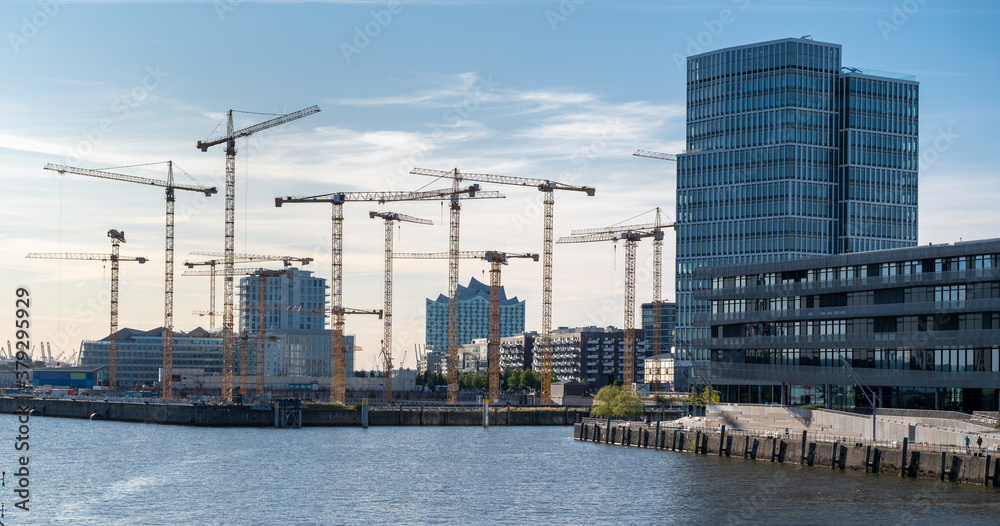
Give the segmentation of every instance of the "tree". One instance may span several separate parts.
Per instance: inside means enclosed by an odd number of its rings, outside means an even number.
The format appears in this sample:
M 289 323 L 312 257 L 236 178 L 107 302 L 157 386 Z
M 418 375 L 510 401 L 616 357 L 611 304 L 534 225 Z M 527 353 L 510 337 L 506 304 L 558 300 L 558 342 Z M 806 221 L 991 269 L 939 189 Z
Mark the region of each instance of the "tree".
M 707 388 L 703 389 L 699 392 L 696 386 L 690 391 L 686 400 L 687 404 L 696 406 L 703 406 L 720 403 L 721 399 L 721 394 L 718 390 Z
M 609 385 L 600 389 L 594 398 L 594 405 L 591 411 L 591 416 L 602 418 L 635 418 L 641 416 L 643 409 L 643 403 L 633 387 L 625 387 L 614 385 Z
M 522 373 L 520 370 L 514 369 L 509 369 L 508 374 L 506 378 L 508 390 L 515 390 L 520 389 L 520 385 Z
M 521 376 L 520 385 L 520 389 L 524 390 L 533 389 L 538 389 L 540 386 L 540 374 L 536 371 L 530 369 L 523 372 Z

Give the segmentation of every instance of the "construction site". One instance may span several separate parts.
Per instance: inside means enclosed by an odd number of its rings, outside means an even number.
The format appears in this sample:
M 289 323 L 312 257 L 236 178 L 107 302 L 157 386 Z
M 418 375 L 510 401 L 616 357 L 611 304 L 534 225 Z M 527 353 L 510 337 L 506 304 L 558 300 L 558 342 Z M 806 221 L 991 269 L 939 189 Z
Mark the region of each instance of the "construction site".
M 152 258 L 122 254 L 122 245 L 128 246 L 124 229 L 107 230 L 111 252 L 81 253 L 28 253 L 26 258 L 110 262 L 110 325 L 105 339 L 84 342 L 81 349 L 98 347 L 100 359 L 75 368 L 87 384 L 49 385 L 33 382 L 46 393 L 116 399 L 125 395 L 160 398 L 160 402 L 201 402 L 269 407 L 274 399 L 302 398 L 344 405 L 360 401 L 389 405 L 436 398 L 415 387 L 415 373 L 406 375 L 393 342 L 393 268 L 396 260 L 447 260 L 447 333 L 444 402 L 449 405 L 465 403 L 553 405 L 552 381 L 578 378 L 560 378 L 553 370 L 554 244 L 624 242 L 624 318 L 616 321 L 623 327 L 625 356 L 618 381 L 634 387 L 637 381 L 636 364 L 643 357 L 636 347 L 636 250 L 639 240 L 652 239 L 652 305 L 662 304 L 662 249 L 665 230 L 676 227 L 656 207 L 652 222 L 572 230 L 569 236 L 554 238 L 554 212 L 556 191 L 596 196 L 596 188 L 546 179 L 411 167 L 409 175 L 429 177 L 444 183 L 441 188 L 406 191 L 332 191 L 317 187 L 314 195 L 274 197 L 275 208 L 307 203 L 329 204 L 329 241 L 331 266 L 328 281 L 317 279 L 303 267 L 314 261 L 314 257 L 236 253 L 237 193 L 237 141 L 320 112 L 317 105 L 237 129 L 232 109 L 211 138 L 197 141 L 195 147 L 205 153 L 219 146 L 225 153 L 225 188 L 176 182 L 174 161 L 97 169 L 49 163 L 43 168 L 52 172 L 157 187 L 165 193 L 165 219 L 162 328 L 155 331 L 124 330 L 119 315 L 120 264 L 149 263 Z M 383 302 L 349 306 L 344 298 L 345 202 L 400 206 L 417 202 L 438 202 L 447 209 L 447 251 L 435 252 L 401 252 L 393 250 L 394 230 L 399 224 L 430 225 L 434 222 L 397 211 L 369 211 L 369 218 L 384 221 Z M 503 268 L 515 260 L 518 267 L 541 261 L 541 314 L 534 343 L 534 368 L 542 380 L 530 398 L 502 393 L 500 313 Z M 469 250 L 460 244 L 461 209 L 466 202 L 506 197 L 490 186 L 532 189 L 542 193 L 542 247 L 522 246 L 516 253 L 503 249 L 508 240 L 493 239 L 494 249 Z M 479 261 L 489 265 L 489 331 L 486 358 L 488 382 L 473 395 L 459 393 L 459 350 L 460 343 L 457 304 L 461 260 Z M 179 263 L 175 259 L 175 210 L 178 191 L 212 197 L 224 192 L 224 231 L 222 251 L 190 251 L 196 258 Z M 183 264 L 183 275 L 209 277 L 208 309 L 193 313 L 208 320 L 210 329 L 186 333 L 174 330 L 175 269 Z M 363 378 L 353 377 L 354 364 L 348 362 L 361 347 L 347 331 L 347 319 L 360 315 L 377 317 L 384 325 L 377 355 L 377 371 Z M 273 332 L 272 319 L 282 319 L 311 335 L 328 339 L 329 356 L 322 356 L 322 370 L 290 367 L 297 334 Z M 152 338 L 163 351 L 155 381 L 141 381 L 134 368 L 124 367 L 120 347 L 126 339 Z M 212 338 L 221 338 L 221 357 L 194 366 L 185 358 L 180 366 L 174 346 Z M 319 288 L 308 296 L 278 305 L 270 292 L 295 279 Z M 44 371 L 78 364 L 81 356 L 53 357 L 43 344 L 41 354 L 33 351 L 31 357 Z M 166 179 L 143 177 L 121 172 L 163 163 Z M 657 355 L 672 350 L 662 348 L 658 315 L 645 350 Z M 633 155 L 676 162 L 674 155 L 639 150 Z M 216 279 L 222 278 L 222 309 L 216 309 Z M 269 263 L 282 263 L 277 269 L 260 266 Z M 424 358 L 416 345 L 417 362 Z M 140 383 L 148 389 L 137 395 Z M 119 220 L 109 211 L 108 220 Z

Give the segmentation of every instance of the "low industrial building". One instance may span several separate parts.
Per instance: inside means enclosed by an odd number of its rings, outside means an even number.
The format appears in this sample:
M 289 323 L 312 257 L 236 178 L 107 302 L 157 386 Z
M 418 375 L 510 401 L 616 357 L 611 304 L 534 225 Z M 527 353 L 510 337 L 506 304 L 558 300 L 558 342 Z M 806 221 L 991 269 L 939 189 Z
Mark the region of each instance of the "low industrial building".
M 96 387 L 107 386 L 108 366 L 83 366 L 79 367 L 56 367 L 33 369 L 32 374 L 32 382 L 35 387 L 46 387 L 72 389 L 92 389 Z
M 795 260 L 699 268 L 694 277 L 712 287 L 695 292 L 695 299 L 711 302 L 711 313 L 697 316 L 696 324 L 709 328 L 710 337 L 693 341 L 695 347 L 709 349 L 710 360 L 694 362 L 695 376 L 721 392 L 723 402 L 783 402 L 795 404 L 819 404 L 842 409 L 871 406 L 863 393 L 867 385 L 876 395 L 879 407 L 975 411 L 996 411 L 1000 405 L 1000 239 L 863 252 Z

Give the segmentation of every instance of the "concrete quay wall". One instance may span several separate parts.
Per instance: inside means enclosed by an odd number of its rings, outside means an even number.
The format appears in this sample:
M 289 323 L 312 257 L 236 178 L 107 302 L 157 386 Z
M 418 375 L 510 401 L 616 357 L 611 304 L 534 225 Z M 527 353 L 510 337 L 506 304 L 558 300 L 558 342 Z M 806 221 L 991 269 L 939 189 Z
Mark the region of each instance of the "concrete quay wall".
M 983 456 L 874 447 L 865 445 L 816 442 L 809 441 L 807 432 L 804 438 L 801 432 L 792 438 L 742 435 L 663 427 L 624 422 L 588 420 L 574 425 L 574 439 L 602 444 L 741 458 L 749 460 L 799 464 L 805 466 L 833 469 L 849 469 L 876 474 L 941 480 L 945 481 L 997 486 L 1000 482 L 1000 459 L 990 455 Z
M 272 410 L 261 410 L 239 405 L 223 406 L 110 401 L 37 398 L 0 397 L 0 414 L 15 414 L 21 405 L 30 407 L 33 416 L 41 416 L 143 423 L 216 427 L 270 427 L 274 425 L 274 414 Z M 432 408 L 400 406 L 388 408 L 373 406 L 369 412 L 369 426 L 480 426 L 484 423 L 482 407 Z M 546 410 L 532 410 L 504 408 L 490 408 L 490 425 L 504 426 L 557 425 L 570 425 L 589 414 L 589 409 L 554 408 Z M 302 426 L 345 426 L 358 427 L 362 425 L 361 410 L 309 409 L 302 410 Z
M 792 434 L 799 434 L 804 430 L 811 434 L 828 435 L 860 440 L 872 440 L 872 416 L 821 409 L 816 410 L 776 405 L 719 404 L 708 406 L 706 413 L 706 426 L 712 429 L 724 424 L 729 429 L 739 429 L 762 433 L 783 433 L 786 429 Z M 983 437 L 983 447 L 994 452 L 1000 449 L 1000 432 L 983 425 L 953 420 L 923 417 L 911 417 L 891 415 L 877 415 L 875 430 L 879 440 L 889 437 L 907 438 L 911 443 L 922 443 L 946 446 L 963 447 L 968 435 L 974 443 L 978 437 Z

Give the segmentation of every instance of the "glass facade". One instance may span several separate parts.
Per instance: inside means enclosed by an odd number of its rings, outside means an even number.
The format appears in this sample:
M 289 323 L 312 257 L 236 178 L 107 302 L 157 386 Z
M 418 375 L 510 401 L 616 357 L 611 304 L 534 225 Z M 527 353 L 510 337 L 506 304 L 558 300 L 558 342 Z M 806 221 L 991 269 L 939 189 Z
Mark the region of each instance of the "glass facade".
M 459 285 L 457 307 L 458 313 L 458 345 L 469 344 L 476 339 L 489 337 L 490 286 L 472 278 L 468 287 Z M 449 299 L 444 295 L 440 295 L 436 300 L 426 299 L 426 325 L 425 342 L 428 347 L 436 351 L 447 351 Z M 524 332 L 525 311 L 525 302 L 514 297 L 508 299 L 502 286 L 499 294 L 501 298 L 500 333 L 502 338 L 516 335 Z
M 710 285 L 693 278 L 694 269 L 703 266 L 787 260 L 846 252 L 916 245 L 917 83 L 910 78 L 876 77 L 857 70 L 841 71 L 841 46 L 804 39 L 787 39 L 715 51 L 687 58 L 687 150 L 677 158 L 677 318 L 676 343 L 681 357 L 707 361 L 709 354 L 691 343 L 709 336 L 706 328 L 695 327 L 695 316 L 708 313 L 709 303 L 693 300 L 692 292 Z
M 695 292 L 695 297 L 710 304 L 710 313 L 695 321 L 708 326 L 710 337 L 694 343 L 709 350 L 715 384 L 726 385 L 736 381 L 767 385 L 779 382 L 817 390 L 820 402 L 826 402 L 823 391 L 844 381 L 843 362 L 857 369 L 859 377 L 879 392 L 884 407 L 972 410 L 997 410 L 996 387 L 1000 381 L 1000 239 L 882 251 L 872 251 L 781 263 L 763 263 L 699 269 L 695 274 L 711 284 L 709 289 Z
M 674 337 L 677 315 L 677 307 L 676 303 L 670 302 L 660 302 L 657 309 L 657 304 L 651 303 L 645 303 L 641 304 L 642 327 L 644 334 L 649 335 L 649 347 L 647 351 L 647 357 L 655 356 L 661 353 L 669 353 L 675 344 Z M 653 332 L 655 317 L 658 310 L 660 317 L 660 345 L 659 349 L 653 349 Z

